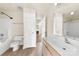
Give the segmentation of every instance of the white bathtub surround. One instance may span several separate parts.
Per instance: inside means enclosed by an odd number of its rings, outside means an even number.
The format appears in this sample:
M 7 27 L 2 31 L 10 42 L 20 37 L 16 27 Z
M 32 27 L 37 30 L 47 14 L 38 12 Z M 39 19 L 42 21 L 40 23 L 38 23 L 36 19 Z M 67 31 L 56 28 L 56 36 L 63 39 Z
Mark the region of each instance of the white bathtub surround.
M 12 38 L 12 29 L 13 25 L 12 27 L 13 23 L 11 19 L 8 19 L 4 17 L 5 18 L 0 19 L 0 34 L 2 35 L 2 39 L 0 38 L 2 41 L 0 41 L 0 55 L 4 53 L 7 49 L 9 49 Z
M 54 14 L 53 25 L 53 34 L 56 35 L 63 36 L 63 14 L 61 13 L 56 13 Z
M 35 10 L 33 9 L 23 8 L 23 16 L 24 28 L 24 41 L 23 46 L 24 44 L 23 49 L 32 47 L 36 47 L 36 17 Z

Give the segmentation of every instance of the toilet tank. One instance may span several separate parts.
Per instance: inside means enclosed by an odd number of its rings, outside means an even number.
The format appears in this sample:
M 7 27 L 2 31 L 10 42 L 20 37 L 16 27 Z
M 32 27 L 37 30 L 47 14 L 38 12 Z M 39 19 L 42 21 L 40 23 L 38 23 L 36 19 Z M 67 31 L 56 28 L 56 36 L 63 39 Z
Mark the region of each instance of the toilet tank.
M 23 36 L 19 35 L 17 35 L 14 37 L 14 41 L 19 41 L 20 45 L 23 45 L 23 40 L 24 40 Z

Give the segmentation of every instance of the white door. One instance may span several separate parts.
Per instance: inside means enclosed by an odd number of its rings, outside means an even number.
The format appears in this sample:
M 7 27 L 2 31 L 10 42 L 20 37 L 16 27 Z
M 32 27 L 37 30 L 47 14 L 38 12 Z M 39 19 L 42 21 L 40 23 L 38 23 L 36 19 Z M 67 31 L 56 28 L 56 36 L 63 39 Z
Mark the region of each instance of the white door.
M 30 10 L 24 9 L 24 15 L 23 13 L 24 17 L 24 45 L 23 49 L 32 47 L 36 47 L 36 25 L 35 12 L 32 10 Z

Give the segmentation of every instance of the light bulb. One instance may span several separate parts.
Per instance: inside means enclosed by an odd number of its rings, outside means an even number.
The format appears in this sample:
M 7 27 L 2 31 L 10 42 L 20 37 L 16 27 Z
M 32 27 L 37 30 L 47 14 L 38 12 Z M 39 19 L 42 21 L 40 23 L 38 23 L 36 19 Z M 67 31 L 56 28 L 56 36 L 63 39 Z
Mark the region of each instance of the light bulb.
M 70 15 L 74 15 L 74 14 L 73 10 L 70 14 Z
M 57 3 L 54 3 L 55 6 L 57 6 Z

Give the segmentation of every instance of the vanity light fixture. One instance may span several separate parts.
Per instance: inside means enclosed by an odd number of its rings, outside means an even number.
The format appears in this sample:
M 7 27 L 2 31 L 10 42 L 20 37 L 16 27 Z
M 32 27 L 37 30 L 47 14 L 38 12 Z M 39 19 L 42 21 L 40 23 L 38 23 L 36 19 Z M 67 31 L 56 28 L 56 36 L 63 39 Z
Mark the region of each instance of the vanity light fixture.
M 57 3 L 54 3 L 54 6 L 57 6 Z

